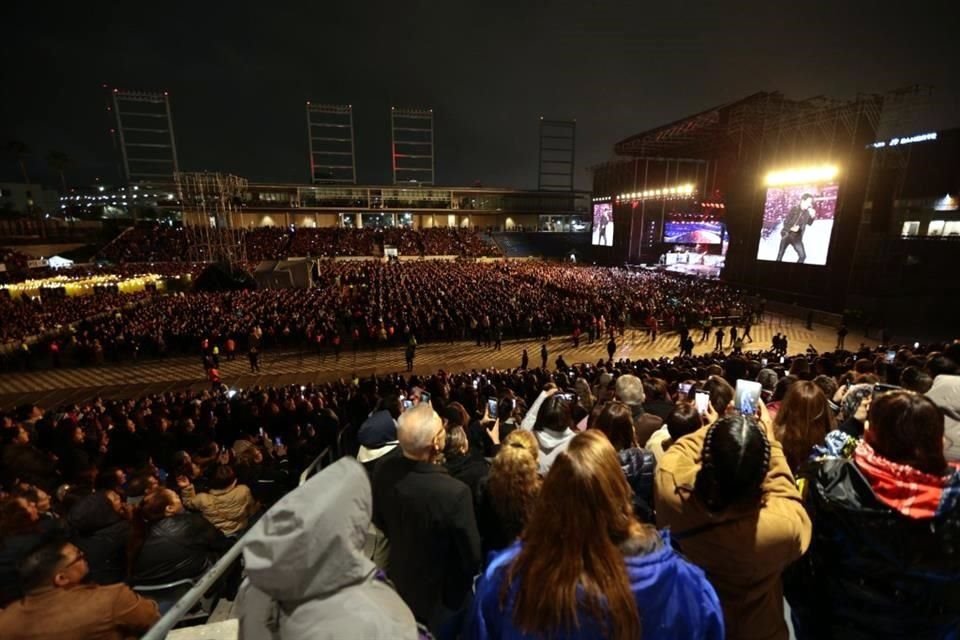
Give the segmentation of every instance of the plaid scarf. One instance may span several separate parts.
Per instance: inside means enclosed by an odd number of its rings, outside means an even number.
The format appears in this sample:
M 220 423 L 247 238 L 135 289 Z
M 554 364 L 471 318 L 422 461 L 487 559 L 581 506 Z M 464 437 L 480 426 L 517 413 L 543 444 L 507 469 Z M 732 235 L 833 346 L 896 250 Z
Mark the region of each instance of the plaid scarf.
M 960 471 L 952 468 L 948 474 L 940 476 L 925 473 L 908 466 L 892 462 L 880 456 L 865 442 L 861 441 L 855 449 L 853 459 L 859 469 L 870 484 L 875 495 L 879 501 L 903 515 L 913 519 L 928 519 L 938 517 L 951 512 L 960 504 Z

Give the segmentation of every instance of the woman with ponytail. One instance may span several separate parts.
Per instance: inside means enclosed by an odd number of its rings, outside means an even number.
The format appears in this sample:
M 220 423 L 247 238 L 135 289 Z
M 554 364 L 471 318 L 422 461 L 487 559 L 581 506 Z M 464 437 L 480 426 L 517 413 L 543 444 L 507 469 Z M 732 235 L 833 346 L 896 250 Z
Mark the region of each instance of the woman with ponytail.
M 169 489 L 159 489 L 145 496 L 134 512 L 131 523 L 131 536 L 128 547 L 128 559 L 129 583 L 136 585 L 162 584 L 178 580 L 199 577 L 231 544 L 221 532 L 199 513 L 185 511 L 178 495 Z
M 655 473 L 655 496 L 657 523 L 670 528 L 675 543 L 691 561 L 703 568 L 718 594 L 723 608 L 728 638 L 787 640 L 788 632 L 784 616 L 781 576 L 784 569 L 806 551 L 811 539 L 811 524 L 781 445 L 774 436 L 773 425 L 763 403 L 758 404 L 758 417 L 746 415 L 728 415 L 680 439 L 665 452 Z
M 723 624 L 718 598 L 702 572 L 672 551 L 669 535 L 641 523 L 634 517 L 631 491 L 613 446 L 602 432 L 591 429 L 574 437 L 567 448 L 556 457 L 520 541 L 493 557 L 478 584 L 464 637 L 473 640 L 507 640 L 532 638 L 606 638 L 617 640 L 692 638 L 723 639 Z

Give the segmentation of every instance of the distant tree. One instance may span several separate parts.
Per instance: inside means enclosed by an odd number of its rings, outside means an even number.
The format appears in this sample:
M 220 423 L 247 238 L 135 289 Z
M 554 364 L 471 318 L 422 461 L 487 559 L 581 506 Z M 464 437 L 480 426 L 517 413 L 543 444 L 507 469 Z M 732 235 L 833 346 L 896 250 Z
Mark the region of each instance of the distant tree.
M 7 149 L 15 158 L 20 167 L 25 186 L 30 184 L 30 182 L 26 166 L 26 160 L 30 155 L 30 149 L 23 141 L 10 139 L 7 144 Z M 46 238 L 46 231 L 42 209 L 34 204 L 32 204 L 28 198 L 26 214 L 32 214 L 36 216 L 39 230 L 42 238 Z
M 26 160 L 30 154 L 30 149 L 25 143 L 19 140 L 10 139 L 7 144 L 7 148 L 9 153 L 14 156 L 21 170 L 24 183 L 28 184 L 30 183 L 26 166 Z
M 50 169 L 59 175 L 61 183 L 62 193 L 66 193 L 68 191 L 65 179 L 65 170 L 72 164 L 71 160 L 67 154 L 61 151 L 55 150 L 50 150 L 47 156 L 47 163 Z

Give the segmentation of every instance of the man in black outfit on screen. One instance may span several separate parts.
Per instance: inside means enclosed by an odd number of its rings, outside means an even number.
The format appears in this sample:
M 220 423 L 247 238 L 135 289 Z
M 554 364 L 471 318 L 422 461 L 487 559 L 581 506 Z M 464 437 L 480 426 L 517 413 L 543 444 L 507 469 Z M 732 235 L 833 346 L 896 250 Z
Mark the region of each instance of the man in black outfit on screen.
M 781 240 L 777 258 L 778 262 L 783 260 L 784 254 L 788 246 L 792 247 L 798 255 L 797 264 L 805 263 L 806 254 L 803 243 L 803 236 L 806 226 L 810 225 L 816 218 L 816 211 L 813 205 L 813 196 L 808 193 L 804 193 L 801 198 L 799 206 L 792 208 L 784 220 L 781 232 Z

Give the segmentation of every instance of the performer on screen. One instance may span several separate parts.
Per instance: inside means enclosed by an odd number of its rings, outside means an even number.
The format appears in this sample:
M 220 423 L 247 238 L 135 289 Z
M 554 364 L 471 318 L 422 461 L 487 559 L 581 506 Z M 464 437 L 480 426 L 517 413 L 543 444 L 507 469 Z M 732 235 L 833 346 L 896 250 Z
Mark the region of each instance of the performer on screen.
M 813 205 L 813 196 L 808 193 L 804 193 L 801 198 L 799 206 L 792 208 L 784 220 L 781 232 L 781 240 L 777 257 L 777 261 L 782 261 L 786 250 L 788 246 L 792 247 L 798 255 L 797 263 L 801 264 L 805 262 L 806 255 L 803 243 L 803 236 L 806 226 L 811 224 L 816 218 L 816 211 Z
M 609 216 L 604 212 L 600 214 L 599 222 L 598 245 L 607 245 L 609 244 L 607 240 L 606 233 L 607 226 L 609 222 Z

